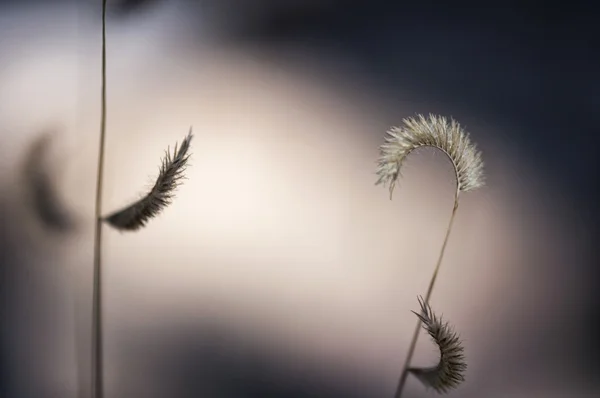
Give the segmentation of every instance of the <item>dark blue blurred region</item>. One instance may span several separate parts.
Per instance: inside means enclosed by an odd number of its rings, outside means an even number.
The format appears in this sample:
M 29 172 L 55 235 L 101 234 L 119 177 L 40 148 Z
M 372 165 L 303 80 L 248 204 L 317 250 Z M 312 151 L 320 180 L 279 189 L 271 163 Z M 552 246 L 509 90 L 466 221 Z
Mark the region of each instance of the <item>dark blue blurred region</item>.
M 299 361 L 294 362 L 264 347 L 255 346 L 216 321 L 207 321 L 203 327 L 179 325 L 169 325 L 165 334 L 160 333 L 150 339 L 136 338 L 123 345 L 126 349 L 123 356 L 133 361 L 126 366 L 130 373 L 140 368 L 139 358 L 143 358 L 144 363 L 160 364 L 160 369 L 144 368 L 144 378 L 155 372 L 165 383 L 164 387 L 170 396 L 181 398 L 194 398 L 201 396 L 225 398 L 262 397 L 293 398 L 358 398 L 382 396 L 382 387 L 374 385 L 373 380 L 369 380 L 368 375 L 358 375 L 354 378 L 348 378 L 333 374 L 328 366 L 316 363 L 310 364 Z M 134 387 L 124 379 L 125 383 L 118 388 L 126 396 L 134 398 L 144 398 L 143 385 Z
M 405 90 L 417 92 L 431 100 L 454 104 L 456 110 L 452 113 L 460 120 L 460 109 L 466 109 L 496 123 L 504 132 L 514 130 L 515 134 L 504 138 L 520 148 L 524 156 L 530 157 L 568 193 L 582 203 L 596 203 L 598 188 L 598 160 L 595 155 L 595 145 L 600 143 L 599 129 L 600 81 L 597 76 L 600 65 L 598 54 L 598 12 L 592 2 L 567 2 L 544 5 L 515 2 L 497 1 L 461 6 L 454 2 L 390 2 L 383 0 L 340 2 L 317 14 L 279 15 L 258 25 L 245 26 L 235 39 L 254 41 L 269 45 L 274 43 L 318 48 L 323 47 L 342 52 L 355 62 L 354 68 L 387 91 Z

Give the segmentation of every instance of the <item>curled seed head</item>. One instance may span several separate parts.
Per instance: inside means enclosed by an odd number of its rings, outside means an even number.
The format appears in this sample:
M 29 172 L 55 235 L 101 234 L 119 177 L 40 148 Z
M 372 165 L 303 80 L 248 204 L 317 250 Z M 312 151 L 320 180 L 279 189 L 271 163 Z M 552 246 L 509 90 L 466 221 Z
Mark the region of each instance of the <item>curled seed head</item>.
M 132 204 L 103 218 L 103 220 L 116 229 L 124 231 L 133 231 L 144 227 L 149 220 L 157 215 L 172 202 L 176 189 L 185 177 L 184 173 L 187 166 L 190 155 L 188 153 L 193 135 L 191 127 L 189 132 L 178 148 L 176 144 L 172 155 L 168 148 L 160 166 L 159 174 L 153 187 L 144 197 Z
M 414 375 L 427 387 L 432 388 L 439 393 L 445 393 L 455 388 L 465 380 L 465 373 L 467 366 L 464 355 L 464 348 L 459 337 L 446 322 L 443 322 L 441 317 L 436 316 L 429 305 L 422 298 L 418 298 L 421 309 L 421 314 L 414 312 L 421 320 L 424 328 L 432 338 L 434 342 L 438 347 L 440 351 L 440 358 L 439 362 L 436 366 L 427 368 L 409 368 L 408 371 Z
M 393 127 L 386 133 L 385 142 L 380 148 L 380 155 L 376 173 L 378 177 L 376 184 L 389 185 L 390 199 L 400 173 L 403 162 L 412 151 L 420 147 L 434 147 L 445 153 L 452 162 L 456 176 L 458 192 L 467 192 L 478 188 L 484 185 L 483 163 L 480 152 L 470 140 L 468 135 L 453 118 L 448 123 L 447 118 L 430 114 L 427 119 L 422 115 L 403 119 L 403 126 Z

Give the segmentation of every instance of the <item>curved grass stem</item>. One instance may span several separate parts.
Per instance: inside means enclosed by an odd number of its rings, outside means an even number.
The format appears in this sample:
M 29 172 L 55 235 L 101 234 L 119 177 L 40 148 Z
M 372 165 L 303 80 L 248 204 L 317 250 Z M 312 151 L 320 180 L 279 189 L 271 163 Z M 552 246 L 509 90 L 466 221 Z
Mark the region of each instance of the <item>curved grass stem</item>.
M 441 249 L 426 295 L 424 299 L 425 306 L 428 304 L 434 287 L 449 238 L 459 203 L 459 196 L 460 190 L 457 188 L 455 193 L 454 204 L 452 212 Z M 403 368 L 394 397 L 397 398 L 401 398 L 402 393 L 408 376 L 408 371 L 418 339 L 422 321 L 419 319 L 416 326 Z

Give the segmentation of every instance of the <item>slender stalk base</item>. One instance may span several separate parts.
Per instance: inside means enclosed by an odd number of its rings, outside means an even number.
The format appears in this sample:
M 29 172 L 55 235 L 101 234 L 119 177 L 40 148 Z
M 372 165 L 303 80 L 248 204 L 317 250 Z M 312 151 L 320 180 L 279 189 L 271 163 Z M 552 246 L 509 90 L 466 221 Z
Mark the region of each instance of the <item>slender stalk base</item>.
M 433 289 L 445 251 L 453 224 L 458 207 L 459 201 L 459 192 L 457 189 L 455 196 L 454 205 L 443 243 L 437 263 L 433 274 L 424 300 L 425 304 L 429 303 L 430 298 L 432 294 Z M 417 323 L 409 349 L 394 397 L 399 398 L 401 397 L 408 375 L 408 370 L 418 339 L 421 326 L 421 320 L 419 319 Z
M 92 398 L 103 398 L 103 339 L 102 332 L 103 328 L 102 321 L 102 277 L 101 258 L 102 224 L 101 219 L 104 154 L 106 126 L 106 0 L 102 0 L 102 31 L 101 100 L 101 109 L 100 138 L 98 164 L 95 210 L 95 228 L 94 249 L 92 315 Z

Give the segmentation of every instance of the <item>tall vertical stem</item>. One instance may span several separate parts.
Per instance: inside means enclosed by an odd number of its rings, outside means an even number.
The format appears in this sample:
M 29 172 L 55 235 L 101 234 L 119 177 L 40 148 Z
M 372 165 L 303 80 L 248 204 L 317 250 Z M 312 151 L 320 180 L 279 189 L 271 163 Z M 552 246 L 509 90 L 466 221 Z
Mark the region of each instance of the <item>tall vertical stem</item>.
M 101 261 L 102 225 L 101 221 L 102 195 L 106 126 L 106 0 L 102 0 L 102 43 L 101 66 L 101 101 L 100 134 L 95 209 L 94 219 L 95 223 L 94 252 L 92 316 L 92 398 L 103 398 L 103 339 L 102 333 L 103 329 L 102 320 L 102 274 Z
M 429 302 L 445 251 L 450 234 L 458 207 L 459 201 L 459 189 L 457 188 L 455 195 L 453 208 L 441 250 L 438 258 L 437 263 L 428 288 L 424 301 L 425 305 Z M 408 370 L 418 339 L 421 326 L 421 320 L 419 319 L 416 326 L 403 368 L 395 394 L 395 398 L 400 398 L 408 375 Z

